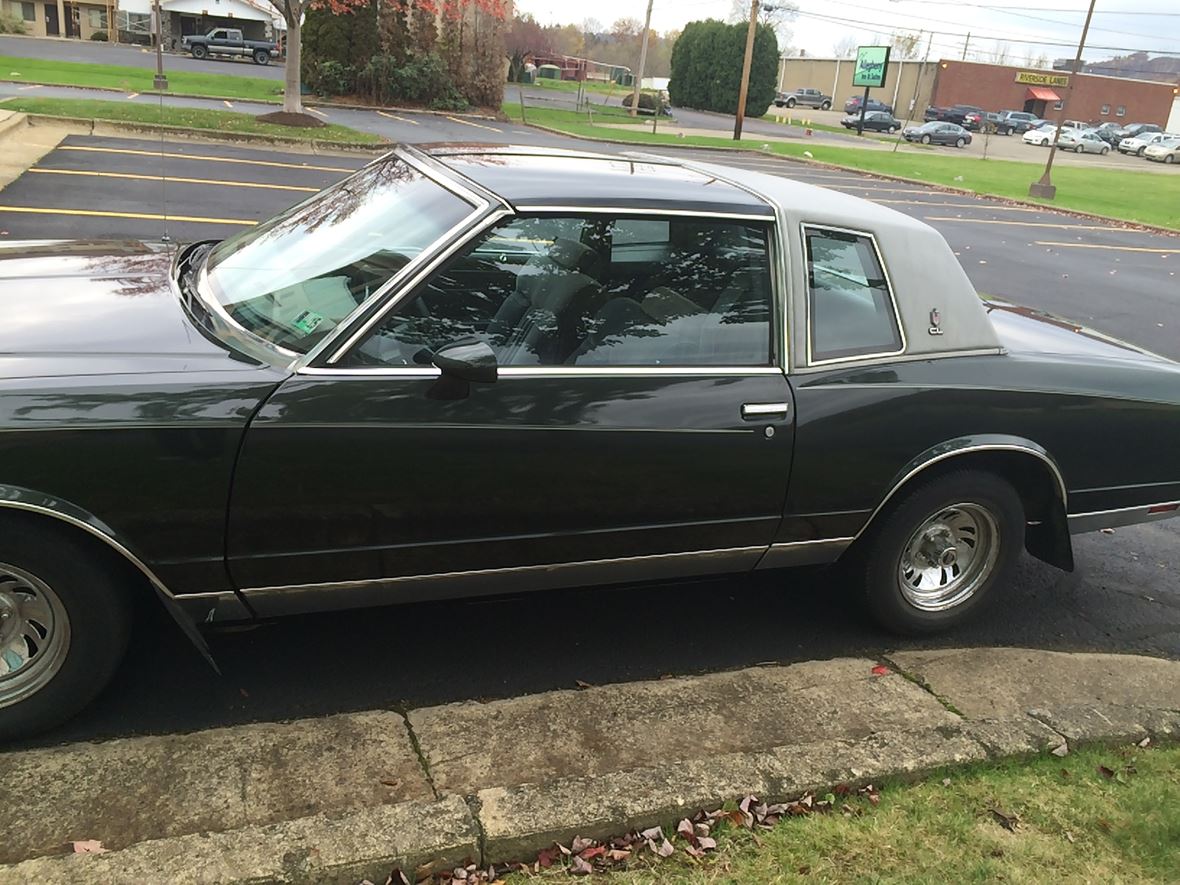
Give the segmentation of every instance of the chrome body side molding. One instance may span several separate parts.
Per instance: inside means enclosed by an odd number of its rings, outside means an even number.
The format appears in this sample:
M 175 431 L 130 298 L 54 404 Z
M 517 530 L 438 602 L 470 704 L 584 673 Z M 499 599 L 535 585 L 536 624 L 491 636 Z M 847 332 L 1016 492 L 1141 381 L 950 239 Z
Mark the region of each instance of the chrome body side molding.
M 1117 528 L 1158 521 L 1180 516 L 1180 502 L 1174 501 L 1147 505 L 1140 505 L 1116 509 L 1068 515 L 1068 523 L 1070 534 L 1076 534 L 1096 531 L 1106 528 Z
M 757 569 L 786 568 L 800 566 L 828 564 L 837 560 L 853 541 L 853 537 L 843 537 L 808 541 L 777 543 L 772 545 L 756 566 Z
M 298 613 L 366 607 L 408 602 L 511 593 L 598 584 L 639 582 L 686 576 L 722 574 L 752 570 L 767 549 L 764 545 L 563 563 L 311 584 L 248 588 L 240 594 L 259 616 L 267 617 Z

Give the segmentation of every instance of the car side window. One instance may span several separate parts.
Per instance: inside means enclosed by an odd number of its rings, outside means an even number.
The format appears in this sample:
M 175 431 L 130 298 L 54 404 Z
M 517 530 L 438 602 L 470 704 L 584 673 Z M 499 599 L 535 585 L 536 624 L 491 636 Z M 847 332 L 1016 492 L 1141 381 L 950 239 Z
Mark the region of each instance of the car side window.
M 421 285 L 343 359 L 341 365 L 398 367 L 429 364 L 431 352 L 459 340 L 475 338 L 490 344 L 501 366 L 627 367 L 766 366 L 772 364 L 772 291 L 768 224 L 695 218 L 608 217 L 604 216 L 515 218 L 502 223 Z
M 809 350 L 812 363 L 858 356 L 895 353 L 904 349 L 892 295 L 872 239 L 868 234 L 809 227 L 805 229 L 808 281 Z

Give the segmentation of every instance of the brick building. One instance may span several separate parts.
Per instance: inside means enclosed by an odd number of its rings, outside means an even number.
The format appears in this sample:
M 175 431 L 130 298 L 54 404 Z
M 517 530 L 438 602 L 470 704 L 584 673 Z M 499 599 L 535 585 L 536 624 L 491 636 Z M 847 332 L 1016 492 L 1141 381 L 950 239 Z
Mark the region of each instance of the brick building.
M 960 103 L 975 105 L 990 110 L 1025 110 L 1042 117 L 1055 118 L 1055 112 L 1063 110 L 1065 118 L 1097 123 L 1108 122 L 1148 122 L 1166 126 L 1179 88 L 1176 84 L 1049 70 L 1038 70 L 1009 66 L 941 59 L 938 64 L 931 92 L 931 103 L 938 106 Z

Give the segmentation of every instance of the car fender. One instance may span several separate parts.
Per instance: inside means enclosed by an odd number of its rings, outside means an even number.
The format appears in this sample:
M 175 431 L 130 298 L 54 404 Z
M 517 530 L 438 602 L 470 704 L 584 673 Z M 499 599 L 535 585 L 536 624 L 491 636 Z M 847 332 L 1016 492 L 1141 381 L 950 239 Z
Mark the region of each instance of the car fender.
M 193 621 L 178 602 L 176 597 L 137 552 L 131 543 L 93 513 L 67 500 L 23 487 L 0 484 L 0 510 L 12 510 L 35 514 L 62 522 L 86 533 L 107 545 L 147 579 L 161 602 L 187 637 L 216 672 L 220 673 L 206 642 Z
M 1047 474 L 1053 492 L 1052 499 L 1040 519 L 1030 520 L 1025 546 L 1033 556 L 1067 571 L 1073 571 L 1074 565 L 1067 517 L 1068 509 L 1068 490 L 1061 470 L 1055 459 L 1043 446 L 1027 438 L 1005 434 L 976 434 L 953 438 L 932 446 L 912 459 L 897 472 L 888 484 L 886 493 L 874 509 L 855 539 L 865 533 L 894 497 L 911 483 L 939 464 L 954 464 L 956 459 L 968 460 L 975 456 L 1009 453 L 1027 457 Z M 1026 490 L 1018 489 L 1023 495 Z

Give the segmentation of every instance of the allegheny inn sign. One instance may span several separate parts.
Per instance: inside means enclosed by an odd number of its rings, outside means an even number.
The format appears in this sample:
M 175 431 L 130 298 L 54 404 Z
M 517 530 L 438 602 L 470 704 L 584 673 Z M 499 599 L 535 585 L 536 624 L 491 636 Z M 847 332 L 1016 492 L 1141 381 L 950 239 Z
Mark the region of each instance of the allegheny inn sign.
M 1018 71 L 1015 76 L 1015 82 L 1020 84 L 1055 87 L 1069 87 L 1069 79 L 1068 75 L 1052 74 L 1041 72 Z

